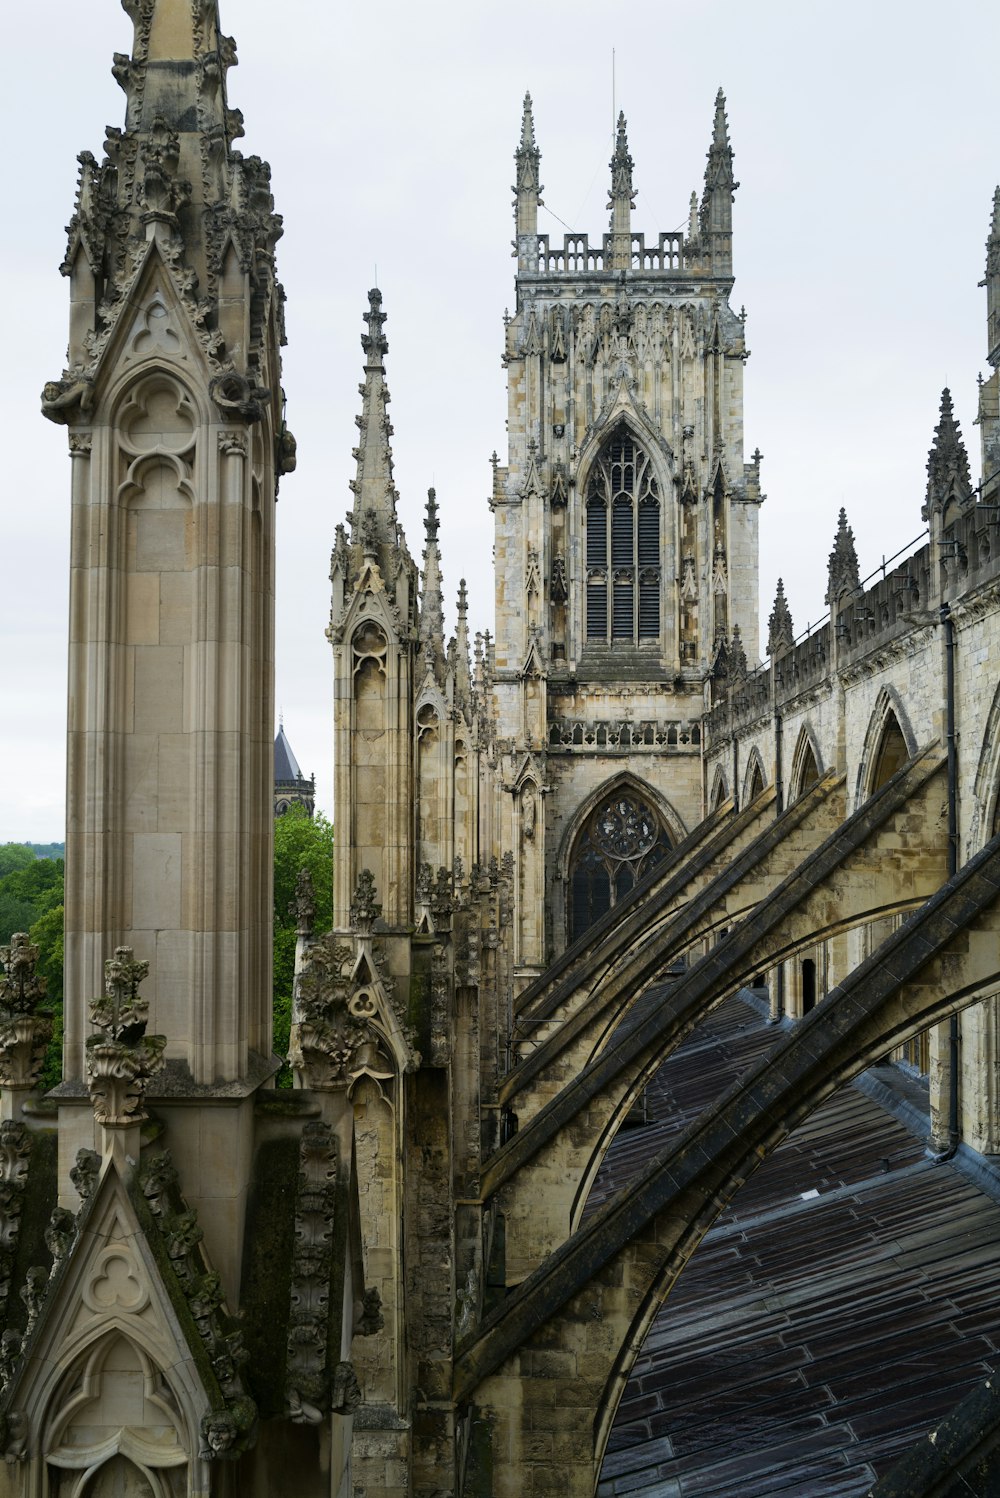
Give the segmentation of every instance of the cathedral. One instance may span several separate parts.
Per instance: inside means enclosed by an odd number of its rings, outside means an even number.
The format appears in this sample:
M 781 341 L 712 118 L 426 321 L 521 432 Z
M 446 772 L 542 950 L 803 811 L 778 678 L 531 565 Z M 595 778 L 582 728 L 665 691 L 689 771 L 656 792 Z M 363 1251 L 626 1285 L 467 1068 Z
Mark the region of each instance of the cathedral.
M 124 0 L 135 42 L 113 62 L 127 108 L 98 157 L 84 150 L 63 268 L 70 296 L 67 367 L 42 391 L 43 416 L 66 429 L 71 465 L 71 575 L 63 1082 L 44 1096 L 37 1085 L 53 1023 L 28 936 L 0 950 L 0 1493 L 15 1498 L 326 1498 L 507 1498 L 807 1494 L 984 1498 L 1000 1484 L 1000 1316 L 994 1310 L 1000 1171 L 1000 188 L 992 205 L 985 279 L 990 377 L 979 386 L 977 478 L 946 389 L 930 444 L 920 543 L 864 580 L 845 511 L 831 537 L 826 620 L 797 636 L 780 582 L 764 640 L 757 639 L 761 454 L 743 445 L 744 312 L 733 311 L 735 176 L 725 97 L 706 101 L 706 167 L 681 231 L 648 237 L 638 229 L 626 119 L 618 116 L 604 232 L 539 233 L 541 133 L 526 95 L 514 155 L 515 305 L 503 328 L 508 450 L 493 461 L 495 632 L 469 637 L 466 583 L 447 639 L 437 496 L 429 491 L 418 559 L 399 524 L 388 411 L 389 316 L 378 288 L 366 297 L 353 505 L 330 539 L 334 768 L 333 928 L 318 930 L 309 875 L 299 880 L 290 1089 L 275 1087 L 271 1005 L 273 817 L 314 796 L 273 716 L 275 500 L 297 461 L 282 392 L 283 293 L 274 257 L 281 230 L 266 163 L 236 149 L 243 127 L 226 88 L 237 55 L 214 0 Z M 824 1294 L 853 1322 L 851 1393 L 830 1364 L 818 1393 L 798 1361 L 755 1396 L 753 1369 L 782 1338 L 793 1353 Z M 762 1229 L 777 1222 L 799 1279 L 764 1287 Z M 831 1214 L 863 1196 L 883 1215 L 887 1248 Z M 891 1302 L 897 1318 L 872 1353 L 860 1330 Z M 862 1169 L 827 1158 L 847 1134 Z M 933 1341 L 947 1299 L 948 1352 Z

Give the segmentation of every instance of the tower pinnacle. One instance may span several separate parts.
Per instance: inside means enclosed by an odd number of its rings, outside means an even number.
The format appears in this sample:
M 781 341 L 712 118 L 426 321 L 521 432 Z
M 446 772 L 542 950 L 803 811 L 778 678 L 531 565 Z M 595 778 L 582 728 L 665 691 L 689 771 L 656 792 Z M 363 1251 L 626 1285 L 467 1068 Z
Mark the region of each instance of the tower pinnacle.
M 380 291 L 374 287 L 369 293 L 369 309 L 365 317 L 368 331 L 360 337 L 365 357 L 365 381 L 359 388 L 363 398 L 362 413 L 355 419 L 362 438 L 354 453 L 357 463 L 357 474 L 351 485 L 355 497 L 352 514 L 353 539 L 368 548 L 379 542 L 394 541 L 396 537 L 396 491 L 394 486 L 391 444 L 392 427 L 386 410 L 390 398 L 385 379 L 384 357 L 389 348 L 383 332 L 386 315 L 381 311 L 382 300 Z
M 716 96 L 711 146 L 707 154 L 705 182 L 701 206 L 701 233 L 710 249 L 713 273 L 725 276 L 732 275 L 732 203 L 734 194 L 739 185 L 733 177 L 733 152 L 730 144 L 724 91 L 720 87 Z
M 522 235 L 537 235 L 537 210 L 542 201 L 539 177 L 540 153 L 535 141 L 532 101 L 529 92 L 524 96 L 520 142 L 514 156 L 516 171 L 516 179 L 513 188 L 515 195 L 515 230 L 519 242 Z M 522 254 L 520 242 L 517 253 Z
M 1000 185 L 994 191 L 990 231 L 986 246 L 987 254 L 985 283 L 987 290 L 988 343 L 987 361 L 996 369 L 1000 369 Z
M 610 164 L 612 177 L 608 207 L 611 213 L 611 226 L 613 268 L 617 270 L 628 269 L 631 263 L 631 211 L 635 204 L 635 191 L 632 179 L 633 159 L 628 148 L 626 119 L 624 113 L 619 112 L 615 149 Z

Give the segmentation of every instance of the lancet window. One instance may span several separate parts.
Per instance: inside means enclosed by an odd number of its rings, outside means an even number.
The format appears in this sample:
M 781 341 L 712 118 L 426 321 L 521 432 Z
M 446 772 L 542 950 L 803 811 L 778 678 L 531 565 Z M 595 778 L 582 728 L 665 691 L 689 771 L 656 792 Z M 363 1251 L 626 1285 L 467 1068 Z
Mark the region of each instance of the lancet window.
M 599 803 L 579 834 L 571 862 L 570 885 L 569 936 L 572 941 L 629 892 L 648 870 L 669 852 L 672 843 L 655 811 L 630 789 L 623 789 Z
M 635 643 L 659 638 L 661 613 L 660 502 L 657 483 L 648 457 L 626 427 L 620 426 L 601 450 L 592 469 L 586 496 L 586 564 L 587 568 L 586 633 L 588 641 Z

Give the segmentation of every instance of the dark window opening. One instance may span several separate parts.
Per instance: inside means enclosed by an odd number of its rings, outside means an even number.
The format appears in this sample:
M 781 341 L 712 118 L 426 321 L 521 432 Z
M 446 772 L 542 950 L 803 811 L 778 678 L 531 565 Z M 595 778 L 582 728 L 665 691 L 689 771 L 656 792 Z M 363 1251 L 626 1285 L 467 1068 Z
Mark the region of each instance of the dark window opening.
M 624 427 L 620 427 L 597 457 L 588 485 L 586 509 L 586 556 L 587 562 L 586 635 L 589 640 L 637 642 L 660 637 L 660 508 L 657 485 L 647 456 Z
M 608 799 L 592 813 L 579 836 L 571 865 L 570 883 L 569 938 L 573 940 L 628 894 L 651 867 L 662 859 L 673 844 L 655 812 L 632 791 L 623 791 Z

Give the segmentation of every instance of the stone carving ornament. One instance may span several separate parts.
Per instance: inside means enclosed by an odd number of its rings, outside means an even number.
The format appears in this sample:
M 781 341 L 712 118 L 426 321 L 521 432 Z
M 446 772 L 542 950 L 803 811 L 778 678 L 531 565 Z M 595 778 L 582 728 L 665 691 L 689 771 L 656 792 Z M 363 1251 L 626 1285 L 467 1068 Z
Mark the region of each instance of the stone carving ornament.
M 139 985 L 148 973 L 149 962 L 135 960 L 131 947 L 119 947 L 105 965 L 105 994 L 89 1004 L 91 1022 L 102 1034 L 91 1035 L 87 1041 L 88 1081 L 96 1119 L 102 1125 L 113 1127 L 142 1122 L 147 1116 L 143 1107 L 145 1089 L 149 1078 L 162 1069 L 166 1037 L 147 1035 L 148 1005 L 138 994 Z
M 46 1048 L 52 1034 L 52 1020 L 49 1012 L 37 1009 L 46 992 L 46 981 L 36 973 L 39 947 L 30 942 L 27 933 L 14 933 L 9 944 L 0 947 L 0 963 L 5 971 L 0 981 L 0 1086 L 16 1089 L 32 1088 L 39 1081 Z

